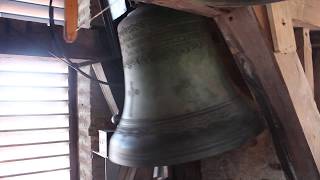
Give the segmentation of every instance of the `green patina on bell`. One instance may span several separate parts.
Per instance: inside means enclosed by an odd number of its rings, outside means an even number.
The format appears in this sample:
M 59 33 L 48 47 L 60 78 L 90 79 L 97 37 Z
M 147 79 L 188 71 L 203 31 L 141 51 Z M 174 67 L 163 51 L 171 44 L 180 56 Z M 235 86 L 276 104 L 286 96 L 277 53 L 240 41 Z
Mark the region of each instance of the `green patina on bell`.
M 155 166 L 175 164 L 199 159 L 218 154 L 237 147 L 256 135 L 261 131 L 262 127 L 259 119 L 254 109 L 243 96 L 237 93 L 224 70 L 221 61 L 225 56 L 218 50 L 217 45 L 212 41 L 208 25 L 208 19 L 190 14 L 156 6 L 142 6 L 133 12 L 121 22 L 118 29 L 122 52 L 125 77 L 125 87 L 126 91 L 124 108 L 120 123 L 110 141 L 110 158 L 113 162 L 127 166 Z

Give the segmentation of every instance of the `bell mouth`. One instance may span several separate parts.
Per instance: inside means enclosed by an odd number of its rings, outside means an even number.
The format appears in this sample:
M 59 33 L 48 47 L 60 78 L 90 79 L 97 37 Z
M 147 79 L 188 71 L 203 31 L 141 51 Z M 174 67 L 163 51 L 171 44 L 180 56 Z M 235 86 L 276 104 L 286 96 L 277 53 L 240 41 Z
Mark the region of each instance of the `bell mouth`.
M 231 150 L 240 146 L 260 133 L 263 129 L 260 119 L 253 113 L 248 113 L 245 109 L 236 113 L 228 113 L 230 109 L 239 108 L 239 104 L 235 103 L 231 103 L 227 107 L 217 110 L 197 115 L 196 117 L 191 117 L 186 121 L 213 122 L 202 126 L 188 128 L 183 131 L 178 131 L 170 130 L 161 133 L 147 130 L 153 126 L 137 128 L 137 127 L 130 128 L 126 127 L 121 127 L 121 121 L 117 130 L 110 140 L 110 160 L 121 165 L 133 167 L 159 166 L 177 164 L 201 159 L 219 154 Z M 188 126 L 188 124 L 180 124 L 182 130 L 184 126 Z M 211 121 L 216 118 L 220 119 L 217 121 Z M 157 128 L 156 124 L 153 129 Z

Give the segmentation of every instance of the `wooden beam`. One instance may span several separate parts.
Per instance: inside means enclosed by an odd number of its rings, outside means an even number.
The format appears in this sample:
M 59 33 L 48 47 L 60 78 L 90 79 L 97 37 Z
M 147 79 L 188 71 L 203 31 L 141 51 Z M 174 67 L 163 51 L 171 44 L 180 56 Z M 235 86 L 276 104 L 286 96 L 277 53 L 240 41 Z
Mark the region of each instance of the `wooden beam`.
M 286 85 L 288 88 L 291 99 L 302 128 L 304 133 L 318 170 L 320 169 L 320 155 L 318 150 L 320 147 L 320 132 L 316 129 L 320 128 L 320 115 L 314 100 L 313 92 L 310 85 L 313 84 L 313 72 L 309 81 L 305 75 L 302 67 L 300 61 L 305 62 L 305 57 L 310 58 L 307 60 L 308 66 L 309 74 L 311 74 L 310 71 L 313 71 L 312 57 L 311 46 L 310 42 L 309 33 L 305 33 L 301 36 L 305 37 L 306 34 L 308 39 L 309 40 L 305 40 L 306 45 L 308 49 L 305 55 L 300 60 L 296 51 L 289 52 L 285 51 L 276 52 L 275 56 Z M 274 38 L 280 36 L 286 36 L 288 45 L 291 45 L 295 40 L 291 33 L 281 33 L 284 32 L 293 32 L 293 26 L 286 26 L 276 23 L 270 23 L 271 31 L 276 33 L 271 35 Z M 291 20 L 290 16 L 283 14 L 283 10 L 285 12 L 288 6 L 287 2 L 274 3 L 276 4 L 267 5 L 269 9 L 273 9 L 270 11 L 268 11 L 269 17 L 277 15 L 278 22 L 279 21 L 287 18 Z M 293 73 L 295 73 L 299 76 L 294 76 Z
M 201 15 L 209 17 L 213 17 L 219 15 L 219 14 L 228 12 L 230 11 L 226 8 L 219 8 L 212 6 L 208 5 L 203 1 L 183 0 L 139 0 L 139 1 L 150 4 L 154 4 L 179 10 L 185 11 Z
M 291 12 L 289 10 L 289 2 L 280 2 L 268 5 L 267 4 L 267 8 L 270 24 L 269 22 L 272 34 L 272 38 L 275 52 L 288 53 L 297 51 L 302 65 L 310 85 L 312 91 L 313 93 L 313 68 L 312 55 L 311 44 L 310 40 L 309 29 L 305 28 L 298 28 L 294 32 L 293 28 Z
M 269 19 L 269 23 L 271 31 L 274 49 L 275 52 L 295 52 L 296 50 L 296 44 L 295 39 L 292 22 L 291 15 L 290 11 L 287 5 L 287 2 L 278 2 L 280 3 L 275 3 L 268 5 L 267 6 L 267 10 Z
M 290 3 L 289 4 L 289 8 L 292 15 L 293 23 L 295 27 L 304 27 L 312 29 L 320 29 L 320 15 L 319 11 L 320 7 L 320 1 L 316 0 L 290 0 L 286 2 Z
M 65 15 L 64 13 L 65 18 L 64 33 L 64 39 L 67 43 L 71 43 L 75 41 L 77 37 L 78 19 L 78 0 L 66 0 L 65 3 L 64 9 Z
M 288 0 L 289 5 L 288 10 L 292 14 L 293 22 L 294 27 L 304 27 L 312 29 L 320 29 L 320 13 L 318 13 L 320 6 L 320 0 Z M 230 8 L 223 7 L 223 8 L 210 4 L 210 2 L 206 1 L 181 0 L 180 0 L 137 0 L 149 4 L 154 4 L 175 9 L 189 12 L 209 17 L 214 17 L 218 15 L 230 12 Z
M 47 25 L 43 24 L 28 22 L 0 18 L 0 28 L 1 34 L 0 38 L 0 42 L 6 42 L 0 44 L 0 53 L 2 54 L 31 55 L 36 56 L 51 57 L 51 55 L 47 52 L 56 50 L 52 47 L 53 41 L 48 28 Z M 55 29 L 57 35 L 62 42 L 63 47 L 66 54 L 71 58 L 97 60 L 102 61 L 100 60 L 108 56 L 107 52 L 103 49 L 105 48 L 101 42 L 101 37 L 99 40 L 99 29 L 94 30 L 82 29 L 78 32 L 78 38 L 74 43 L 70 44 L 64 42 L 62 35 L 63 28 L 58 25 Z M 59 55 L 60 53 L 54 52 Z M 3 27 L 4 31 L 1 31 Z
M 306 28 L 296 28 L 295 31 L 295 36 L 297 47 L 297 52 L 301 63 L 309 83 L 311 89 L 314 94 L 314 79 L 312 53 L 312 49 L 310 39 L 310 33 L 309 35 L 310 30 Z
M 236 60 L 237 65 L 243 74 L 248 85 L 260 106 L 262 111 L 268 114 L 271 110 L 274 122 L 270 123 L 278 134 L 278 137 L 288 153 L 288 159 L 292 166 L 287 167 L 289 170 L 294 169 L 294 174 L 287 173 L 290 179 L 301 179 L 316 180 L 320 179 L 318 169 L 313 157 L 317 160 L 317 165 L 320 158 L 318 153 L 320 140 L 319 128 L 320 116 L 316 108 L 311 91 L 309 87 L 298 57 L 296 53 L 280 54 L 275 55 L 273 51 L 267 43 L 256 18 L 254 12 L 251 8 L 237 8 L 229 14 L 216 17 L 215 19 L 223 34 L 228 45 Z
M 253 6 L 253 9 L 260 26 L 261 29 L 264 34 L 264 36 L 269 40 L 266 42 L 270 42 L 270 47 L 273 47 L 272 42 L 272 40 L 270 26 L 267 13 L 267 9 L 265 5 L 260 5 L 256 6 Z
M 115 115 L 119 113 L 119 110 L 116 103 L 111 91 L 110 87 L 107 85 L 99 83 L 100 86 L 103 94 L 111 111 L 113 115 Z M 95 63 L 97 64 L 92 64 L 93 69 L 97 78 L 97 79 L 102 81 L 107 82 L 107 79 L 102 66 L 101 63 Z

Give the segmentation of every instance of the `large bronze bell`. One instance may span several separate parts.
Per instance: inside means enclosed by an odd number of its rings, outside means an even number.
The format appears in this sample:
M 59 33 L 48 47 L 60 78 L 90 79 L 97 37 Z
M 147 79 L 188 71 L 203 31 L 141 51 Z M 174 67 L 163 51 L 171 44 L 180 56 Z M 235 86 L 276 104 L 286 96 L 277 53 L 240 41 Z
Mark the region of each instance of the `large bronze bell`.
M 119 124 L 110 142 L 110 158 L 113 162 L 127 166 L 154 166 L 175 164 L 199 159 L 218 154 L 239 146 L 260 132 L 261 128 L 257 114 L 242 96 L 234 90 L 233 86 L 224 71 L 221 62 L 224 55 L 217 49 L 217 45 L 212 41 L 206 18 L 165 8 L 153 6 L 142 6 L 134 11 L 120 23 L 118 30 L 123 58 L 123 62 L 125 77 L 125 101 L 123 113 Z

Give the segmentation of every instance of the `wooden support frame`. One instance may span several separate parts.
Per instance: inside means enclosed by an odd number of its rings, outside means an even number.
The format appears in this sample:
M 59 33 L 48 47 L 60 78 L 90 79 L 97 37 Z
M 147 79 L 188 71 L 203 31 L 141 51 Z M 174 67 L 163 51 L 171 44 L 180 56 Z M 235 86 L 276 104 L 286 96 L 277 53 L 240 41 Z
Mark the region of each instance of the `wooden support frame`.
M 312 53 L 309 32 L 307 28 L 296 31 L 296 38 L 292 37 L 293 25 L 287 22 L 285 25 L 273 22 L 270 22 L 271 31 L 273 32 L 272 37 L 282 35 L 280 36 L 288 38 L 287 44 L 291 44 L 296 41 L 298 48 L 297 50 L 289 51 L 280 51 L 275 53 L 276 59 L 288 90 L 297 115 L 305 137 L 309 147 L 319 174 L 320 166 L 320 155 L 318 150 L 320 146 L 320 133 L 317 128 L 320 127 L 320 115 L 314 100 L 313 83 L 313 70 Z M 270 9 L 269 15 L 280 14 L 290 8 L 289 2 L 274 3 L 266 6 Z M 293 19 L 289 10 L 288 13 L 278 17 L 278 20 L 282 20 L 286 18 L 291 22 Z M 299 72 L 296 72 L 289 66 L 293 63 L 296 64 L 296 68 Z M 279 30 L 284 30 L 283 33 Z M 313 177 L 315 179 L 319 178 Z
M 305 27 L 314 30 L 320 30 L 320 13 L 318 13 L 320 6 L 320 1 L 316 0 L 288 0 L 288 11 L 290 11 L 293 22 L 293 27 Z M 179 10 L 186 11 L 190 12 L 209 17 L 219 16 L 220 15 L 231 11 L 231 8 L 220 8 L 212 6 L 208 6 L 205 1 L 180 0 L 137 0 L 145 3 L 154 4 L 167 7 L 173 8 Z
M 186 0 L 138 0 L 145 3 L 154 4 L 180 10 L 189 12 L 205 16 L 210 17 L 216 16 L 221 14 L 222 13 L 229 12 L 229 9 L 225 8 L 219 8 L 212 6 L 210 6 L 205 3 L 200 1 Z
M 307 81 L 304 74 L 296 52 L 282 53 L 276 53 L 268 46 L 267 39 L 263 36 L 254 12 L 251 8 L 239 8 L 229 14 L 216 17 L 215 19 L 222 31 L 231 51 L 236 59 L 238 66 L 244 75 L 250 88 L 262 107 L 268 106 L 269 110 L 274 113 L 275 120 L 276 132 L 280 132 L 278 138 L 282 138 L 283 145 L 287 150 L 289 159 L 292 164 L 295 174 L 290 178 L 297 179 L 320 179 L 317 167 L 313 161 L 312 151 L 317 154 L 315 147 L 319 147 L 317 141 L 312 143 L 310 137 L 315 138 L 319 137 L 316 130 L 308 125 L 315 125 L 312 127 L 320 127 L 319 120 L 320 116 L 315 106 L 313 98 L 310 88 L 306 85 Z M 302 102 L 307 103 L 302 106 L 299 104 Z M 310 140 L 308 146 L 307 138 Z M 304 134 L 303 129 L 305 130 L 306 136 Z M 278 29 L 273 30 L 278 32 Z

